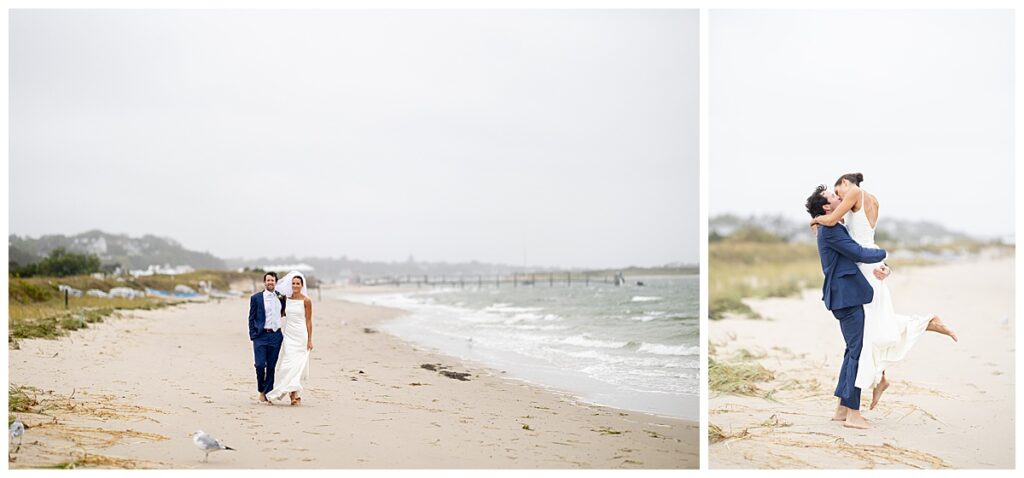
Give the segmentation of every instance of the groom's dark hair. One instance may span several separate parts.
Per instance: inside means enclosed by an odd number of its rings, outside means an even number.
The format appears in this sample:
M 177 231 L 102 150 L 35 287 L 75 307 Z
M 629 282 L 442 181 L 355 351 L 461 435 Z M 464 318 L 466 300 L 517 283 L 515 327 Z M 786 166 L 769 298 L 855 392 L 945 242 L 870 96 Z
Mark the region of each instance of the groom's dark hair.
M 266 272 L 263 277 L 264 280 L 264 282 L 267 276 L 271 276 L 275 278 L 275 282 L 276 281 L 278 280 L 278 276 L 276 272 L 271 272 Z
M 815 190 L 808 198 L 806 204 L 806 209 L 813 219 L 814 218 L 826 214 L 824 207 L 828 203 L 828 199 L 823 194 L 827 188 L 823 185 L 819 185 Z

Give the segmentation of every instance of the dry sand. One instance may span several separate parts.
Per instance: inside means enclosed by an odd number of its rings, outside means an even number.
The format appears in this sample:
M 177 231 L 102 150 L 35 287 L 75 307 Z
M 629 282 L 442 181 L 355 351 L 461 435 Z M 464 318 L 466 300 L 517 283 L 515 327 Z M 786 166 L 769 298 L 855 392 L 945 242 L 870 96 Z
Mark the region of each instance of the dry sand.
M 46 415 L 19 414 L 30 428 L 10 467 L 44 466 L 80 459 L 101 466 L 155 468 L 690 468 L 698 467 L 698 428 L 696 423 L 580 403 L 566 394 L 504 377 L 502 372 L 430 352 L 373 329 L 401 311 L 329 299 L 325 289 L 324 301 L 314 303 L 314 351 L 302 407 L 258 405 L 246 321 L 249 297 L 189 304 L 169 309 L 133 312 L 77 332 L 59 340 L 23 340 L 9 355 L 11 384 L 36 387 Z M 188 436 L 199 428 L 238 450 L 214 453 L 206 464 Z M 454 380 L 420 367 L 428 362 L 471 374 L 469 381 Z
M 919 341 L 906 360 L 886 372 L 893 385 L 886 391 L 878 408 L 869 412 L 870 391 L 863 391 L 862 410 L 875 429 L 863 431 L 845 428 L 830 419 L 837 401 L 833 393 L 844 346 L 838 323 L 822 304 L 820 290 L 805 292 L 801 298 L 750 300 L 749 304 L 767 320 L 730 318 L 710 323 L 710 338 L 717 360 L 731 360 L 743 349 L 762 357 L 755 360 L 776 374 L 773 382 L 758 384 L 763 390 L 776 390 L 770 399 L 712 394 L 709 401 L 710 423 L 721 428 L 729 438 L 708 447 L 711 468 L 908 468 L 1010 468 L 1014 467 L 1014 269 L 1012 258 L 903 269 L 888 279 L 897 312 L 911 314 L 937 313 L 959 334 L 959 344 L 930 331 Z

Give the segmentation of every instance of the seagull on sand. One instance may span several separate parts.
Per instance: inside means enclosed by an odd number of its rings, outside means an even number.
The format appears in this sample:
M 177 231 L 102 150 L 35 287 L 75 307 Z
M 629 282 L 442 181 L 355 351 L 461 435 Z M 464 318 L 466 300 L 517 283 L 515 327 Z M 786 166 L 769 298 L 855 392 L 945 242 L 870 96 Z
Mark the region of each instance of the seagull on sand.
M 14 438 L 19 438 L 18 446 L 15 452 L 19 451 L 22 442 L 22 438 L 25 430 L 25 426 L 20 420 L 16 418 L 9 428 L 9 435 L 12 443 Z
M 194 433 L 192 437 L 195 445 L 201 450 L 205 452 L 204 462 L 208 462 L 209 453 L 222 450 L 228 450 L 235 451 L 235 449 L 226 446 L 222 444 L 216 439 L 200 430 Z

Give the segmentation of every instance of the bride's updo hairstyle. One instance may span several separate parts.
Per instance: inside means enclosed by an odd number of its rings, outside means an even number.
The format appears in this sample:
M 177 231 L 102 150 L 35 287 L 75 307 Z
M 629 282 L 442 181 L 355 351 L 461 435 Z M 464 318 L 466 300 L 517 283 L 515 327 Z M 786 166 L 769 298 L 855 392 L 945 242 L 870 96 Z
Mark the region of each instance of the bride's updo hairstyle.
M 300 285 L 304 285 L 304 280 L 301 275 L 297 275 L 292 278 L 292 279 L 296 279 L 296 278 L 300 280 Z
M 855 185 L 859 186 L 864 179 L 863 174 L 861 173 L 850 173 L 842 175 L 836 182 L 835 185 L 836 186 L 840 185 L 844 179 Z

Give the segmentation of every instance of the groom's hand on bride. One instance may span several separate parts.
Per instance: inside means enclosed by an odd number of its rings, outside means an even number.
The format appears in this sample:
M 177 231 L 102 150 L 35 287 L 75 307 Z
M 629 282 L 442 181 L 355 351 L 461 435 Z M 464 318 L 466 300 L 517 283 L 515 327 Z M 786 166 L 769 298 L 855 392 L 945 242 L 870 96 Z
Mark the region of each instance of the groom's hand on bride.
M 882 266 L 875 268 L 873 272 L 876 278 L 880 280 L 885 280 L 891 273 L 891 269 L 887 266 L 882 264 Z

